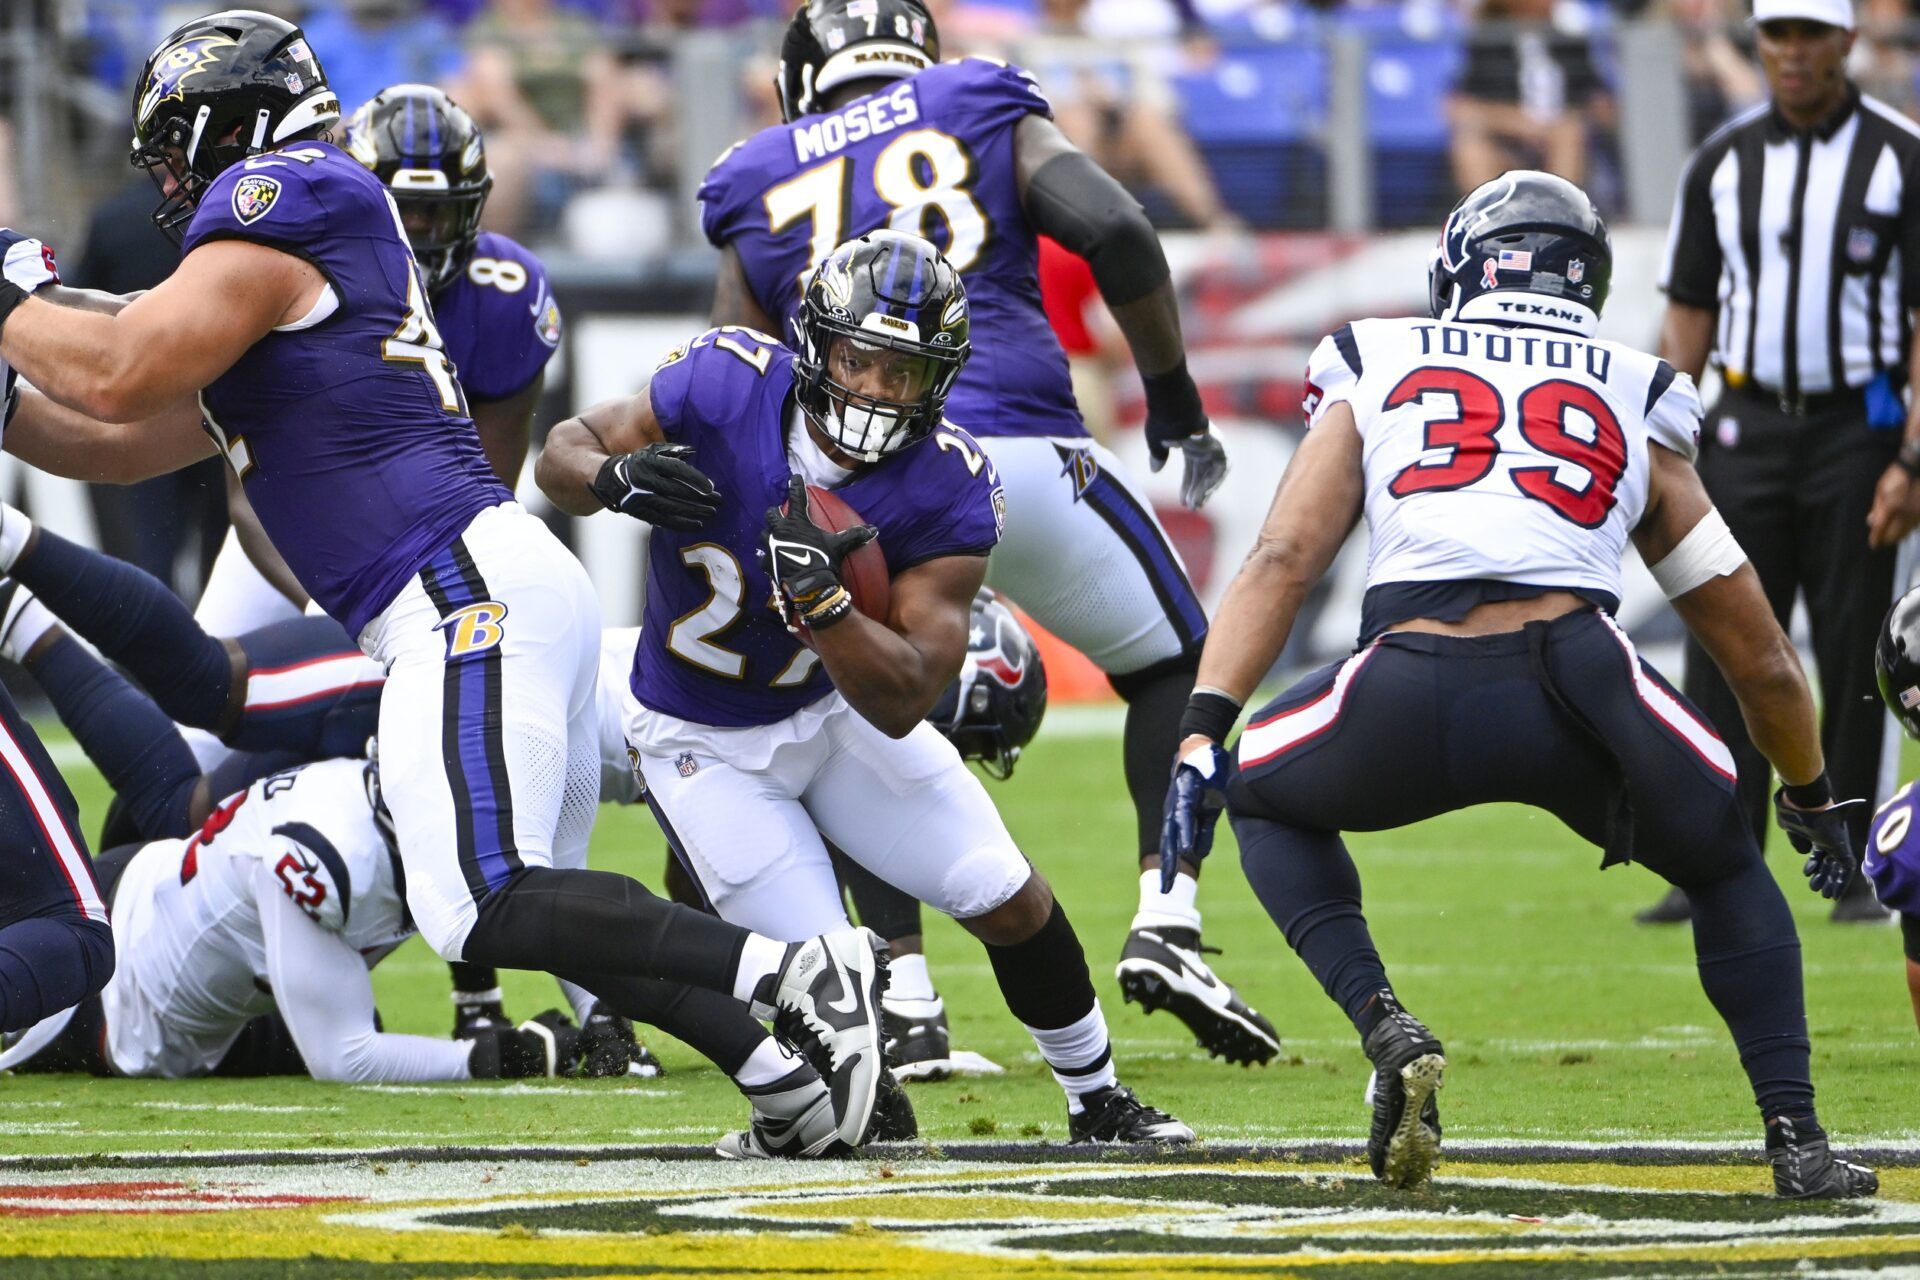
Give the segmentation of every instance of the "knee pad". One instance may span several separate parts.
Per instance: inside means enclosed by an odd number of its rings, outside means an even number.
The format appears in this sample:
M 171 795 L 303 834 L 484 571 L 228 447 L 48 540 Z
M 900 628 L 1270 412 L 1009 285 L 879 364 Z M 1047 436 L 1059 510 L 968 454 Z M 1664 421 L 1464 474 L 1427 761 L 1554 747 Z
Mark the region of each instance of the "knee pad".
M 987 914 L 1009 901 L 1033 874 L 1031 865 L 1012 843 L 996 840 L 974 847 L 951 862 L 943 874 L 940 885 L 942 900 L 928 904 L 957 919 L 968 919 Z

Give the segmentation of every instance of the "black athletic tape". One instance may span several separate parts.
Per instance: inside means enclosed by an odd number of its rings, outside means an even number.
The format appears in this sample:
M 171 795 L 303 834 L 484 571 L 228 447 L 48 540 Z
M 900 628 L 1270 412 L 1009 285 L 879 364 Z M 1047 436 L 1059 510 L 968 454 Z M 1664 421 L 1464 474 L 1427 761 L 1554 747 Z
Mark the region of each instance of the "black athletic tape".
M 1088 261 L 1103 299 L 1110 305 L 1122 305 L 1147 296 L 1171 278 L 1165 255 L 1143 207 L 1124 187 L 1085 154 L 1074 150 L 1045 162 L 1029 179 L 1026 194 L 1027 213 L 1035 228 Z
M 1782 790 L 1788 801 L 1799 809 L 1819 809 L 1829 804 L 1835 799 L 1828 773 L 1824 771 L 1809 783 L 1796 785 L 1783 783 Z
M 1192 735 L 1199 734 L 1218 744 L 1223 744 L 1240 716 L 1241 706 L 1224 695 L 1209 691 L 1196 691 L 1190 697 L 1179 724 L 1178 739 L 1183 742 Z

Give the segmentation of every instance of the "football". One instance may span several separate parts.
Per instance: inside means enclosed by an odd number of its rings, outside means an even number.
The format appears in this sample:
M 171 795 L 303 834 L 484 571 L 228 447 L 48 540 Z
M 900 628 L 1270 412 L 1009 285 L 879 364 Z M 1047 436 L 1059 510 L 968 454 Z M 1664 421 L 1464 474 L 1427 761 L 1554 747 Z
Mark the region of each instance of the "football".
M 870 618 L 885 623 L 890 615 L 890 577 L 878 537 L 848 555 L 841 565 L 841 580 L 851 596 L 856 609 Z M 808 485 L 808 513 L 814 524 L 831 532 L 840 532 L 863 523 L 863 517 L 832 491 L 816 486 Z M 809 630 L 802 625 L 799 632 L 802 641 L 811 645 Z

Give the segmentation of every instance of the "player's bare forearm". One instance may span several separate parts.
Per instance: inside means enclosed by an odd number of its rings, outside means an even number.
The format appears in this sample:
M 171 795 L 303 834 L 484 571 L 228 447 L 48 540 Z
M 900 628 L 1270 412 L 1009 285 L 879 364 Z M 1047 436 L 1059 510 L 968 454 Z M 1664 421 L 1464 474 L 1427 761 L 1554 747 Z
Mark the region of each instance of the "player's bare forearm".
M 1716 311 L 1669 300 L 1663 317 L 1658 354 L 1676 369 L 1687 374 L 1697 382 L 1702 378 L 1715 338 Z
M 286 253 L 242 241 L 218 241 L 191 251 L 172 276 L 113 315 L 58 305 L 35 297 L 20 305 L 0 332 L 0 355 L 48 397 L 104 422 L 127 423 L 150 415 L 155 404 L 169 404 L 208 386 L 277 325 L 300 319 L 316 302 L 327 282 L 315 267 Z
M 505 400 L 473 402 L 471 413 L 490 467 L 508 489 L 516 487 L 524 465 L 530 442 L 532 417 L 544 386 L 544 372 L 525 388 Z
M 242 551 L 267 581 L 298 608 L 304 610 L 311 599 L 265 532 L 237 476 L 228 467 L 225 471 L 230 522 Z
M 1360 439 L 1350 408 L 1341 403 L 1330 408 L 1309 432 L 1284 473 L 1258 539 L 1235 576 L 1212 619 L 1195 685 L 1219 690 L 1244 705 L 1283 649 L 1305 596 L 1330 565 L 1361 515 L 1363 488 Z
M 106 423 L 53 401 L 33 387 L 21 386 L 19 407 L 4 436 L 4 450 L 48 474 L 94 483 L 129 484 L 179 469 L 215 453 L 215 444 L 202 428 L 198 400 L 183 397 L 149 418 L 127 423 Z
M 716 327 L 731 325 L 745 326 L 769 333 L 778 332 L 778 327 L 752 292 L 736 249 L 730 244 L 722 248 L 715 283 L 715 292 L 711 310 L 710 323 Z
M 664 434 L 653 411 L 646 388 L 631 397 L 604 402 L 555 425 L 549 434 L 536 464 L 535 479 L 541 491 L 563 511 L 576 516 L 592 515 L 606 508 L 592 490 L 593 482 L 606 458 L 633 451 L 664 440 Z
M 49 285 L 35 291 L 35 296 L 58 305 L 108 315 L 117 314 L 145 291 L 123 296 L 94 290 L 59 285 Z
M 965 656 L 971 602 L 985 579 L 986 557 L 947 556 L 910 568 L 892 582 L 891 617 L 886 625 L 856 612 L 814 636 L 821 662 L 838 691 L 857 712 L 891 738 L 905 737 L 927 714 L 960 669 Z

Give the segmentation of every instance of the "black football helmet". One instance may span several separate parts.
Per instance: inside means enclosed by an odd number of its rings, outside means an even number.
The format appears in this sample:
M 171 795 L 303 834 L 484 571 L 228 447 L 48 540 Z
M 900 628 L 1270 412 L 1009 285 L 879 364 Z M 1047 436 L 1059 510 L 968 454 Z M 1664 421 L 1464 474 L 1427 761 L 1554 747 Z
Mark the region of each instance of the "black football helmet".
M 971 609 L 968 650 L 960 673 L 926 718 L 955 745 L 963 759 L 979 762 L 992 777 L 1007 779 L 1024 748 L 1038 731 L 1047 703 L 1047 679 L 1040 651 L 1020 621 L 992 590 L 983 588 L 976 596 Z
M 1875 648 L 1874 663 L 1879 692 L 1887 708 L 1900 723 L 1909 737 L 1920 739 L 1920 587 L 1908 592 L 1896 601 L 1883 622 Z
M 1437 319 L 1502 321 L 1561 329 L 1593 337 L 1611 282 L 1611 248 L 1606 226 L 1584 191 L 1565 179 L 1540 171 L 1514 170 L 1483 184 L 1464 197 L 1448 216 L 1430 260 L 1430 314 Z
M 793 326 L 796 338 L 795 385 L 798 402 L 819 429 L 845 453 L 863 462 L 874 462 L 929 436 L 939 424 L 946 399 L 970 353 L 968 304 L 960 276 L 929 240 L 884 228 L 840 245 L 810 276 Z M 837 359 L 867 359 L 895 351 L 911 359 L 902 370 L 912 395 L 902 400 L 856 391 L 834 376 Z M 836 356 L 837 342 L 853 345 Z
M 895 79 L 909 76 L 941 61 L 939 39 L 933 18 L 922 0 L 810 0 L 795 12 L 783 39 L 775 86 L 786 123 L 822 109 L 825 93 L 839 85 L 861 79 Z
M 415 257 L 426 275 L 429 293 L 439 293 L 463 271 L 472 254 L 484 205 L 493 184 L 487 165 L 482 136 L 472 117 L 441 90 L 421 83 L 389 86 L 353 113 L 348 122 L 345 150 L 385 182 L 402 214 Z
M 340 104 L 299 27 L 271 14 L 246 10 L 229 10 L 186 22 L 164 38 L 150 55 L 135 85 L 132 109 L 134 129 L 131 163 L 148 171 L 163 195 L 152 220 L 178 244 L 205 187 L 229 166 L 295 139 L 320 138 L 340 119 Z

